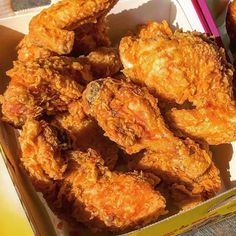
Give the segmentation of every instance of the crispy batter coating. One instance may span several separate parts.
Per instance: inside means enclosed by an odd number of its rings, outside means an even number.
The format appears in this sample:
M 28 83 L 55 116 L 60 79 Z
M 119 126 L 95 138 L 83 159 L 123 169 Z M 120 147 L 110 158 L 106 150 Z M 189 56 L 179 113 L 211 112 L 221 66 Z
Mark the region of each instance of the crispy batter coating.
M 61 152 L 65 145 L 58 139 L 56 134 L 56 130 L 49 126 L 46 122 L 42 121 L 31 120 L 27 120 L 24 126 L 21 134 L 19 139 L 21 147 L 22 152 L 22 156 L 21 161 L 33 180 L 41 181 L 59 180 L 63 178 L 63 175 L 67 167 L 67 162 L 66 158 L 62 157 Z
M 27 34 L 20 42 L 17 47 L 18 60 L 25 62 L 32 60 L 35 60 L 39 58 L 47 58 L 51 56 L 55 56 L 57 54 L 49 50 L 35 45 L 30 42 L 29 37 Z
M 92 72 L 94 77 L 98 79 L 100 78 L 104 78 L 115 75 L 117 73 L 121 70 L 122 66 L 120 59 L 118 50 L 116 48 L 103 47 L 99 48 L 98 48 L 90 53 L 85 57 L 80 57 L 84 59 L 86 63 L 90 64 Z
M 59 194 L 59 199 L 62 199 L 62 204 L 67 210 L 70 205 L 71 214 L 76 220 L 89 226 L 94 230 L 104 230 L 104 229 L 115 232 L 121 232 L 141 227 L 156 220 L 160 215 L 165 214 L 165 201 L 159 192 L 153 190 L 150 184 L 142 179 L 141 177 L 135 174 L 124 174 L 116 172 L 110 172 L 107 168 L 103 166 L 103 163 L 94 152 L 83 153 L 78 151 L 71 153 L 72 157 L 78 163 L 73 165 L 74 170 L 71 172 L 65 180 Z
M 84 86 L 80 84 L 85 84 L 93 79 L 90 73 L 90 68 L 88 65 L 84 65 L 80 63 L 79 59 L 63 57 L 52 57 L 45 59 L 40 59 L 36 61 L 23 62 L 17 61 L 14 64 L 14 68 L 7 72 L 7 75 L 11 77 L 11 81 L 3 97 L 1 97 L 2 107 L 2 112 L 4 116 L 4 119 L 16 126 L 22 126 L 26 119 L 30 117 L 38 117 L 44 113 L 48 115 L 54 114 L 60 111 L 66 111 L 68 104 L 80 98 Z
M 174 129 L 182 131 L 180 134 L 207 141 L 210 144 L 219 144 L 236 140 L 236 109 L 232 89 L 233 67 L 226 60 L 224 49 L 220 48 L 209 38 L 202 34 L 195 32 L 186 32 L 176 31 L 171 34 L 165 23 L 160 24 L 153 22 L 142 28 L 138 36 L 133 36 L 125 37 L 121 40 L 120 47 L 120 54 L 122 62 L 124 66 L 124 72 L 132 81 L 146 85 L 152 93 L 162 100 L 181 104 L 188 102 L 192 103 L 192 108 L 179 110 L 175 108 L 167 114 L 170 121 L 169 123 Z
M 99 125 L 104 129 L 105 133 L 109 138 L 117 143 L 129 154 L 136 153 L 147 148 L 148 151 L 138 157 L 133 157 L 132 169 L 142 170 L 153 173 L 164 180 L 169 185 L 177 184 L 178 187 L 183 185 L 189 193 L 189 195 L 200 195 L 207 198 L 212 196 L 220 189 L 220 180 L 218 171 L 212 161 L 211 156 L 208 150 L 201 149 L 200 146 L 189 139 L 182 140 L 176 137 L 166 126 L 157 106 L 157 100 L 145 89 L 129 83 L 109 78 L 91 82 L 83 93 L 85 111 L 96 119 Z M 209 170 L 214 173 L 208 174 Z
M 77 101 L 72 103 L 68 106 L 68 112 L 56 115 L 51 123 L 66 130 L 72 139 L 73 141 L 73 145 L 74 149 L 78 149 L 85 152 L 90 148 L 94 150 L 99 154 L 100 154 L 104 161 L 106 166 L 108 166 L 110 170 L 114 169 L 116 163 L 118 159 L 118 148 L 116 144 L 112 142 L 106 137 L 103 135 L 103 131 L 97 124 L 94 120 L 90 118 L 85 114 L 83 110 L 81 101 Z
M 155 174 L 161 178 L 167 185 L 175 201 L 180 208 L 186 208 L 189 202 L 193 203 L 194 202 L 199 203 L 214 196 L 221 189 L 221 182 L 218 169 L 215 166 L 211 159 L 207 154 L 203 155 L 199 146 L 190 139 L 186 139 L 184 142 L 190 149 L 191 153 L 178 153 L 175 155 L 169 153 L 165 153 L 148 151 L 144 153 L 138 154 L 138 156 L 130 160 L 129 165 L 132 170 L 140 170 Z
M 24 166 L 28 172 L 34 185 L 37 190 L 42 192 L 48 202 L 50 207 L 61 217 L 70 221 L 81 222 L 95 230 L 124 231 L 141 227 L 158 219 L 160 215 L 165 214 L 165 200 L 160 193 L 154 190 L 153 187 L 140 176 L 134 173 L 127 173 L 111 172 L 108 168 L 104 166 L 104 162 L 96 152 L 90 149 L 86 152 L 76 151 L 67 151 L 61 152 L 61 144 L 57 137 L 58 136 L 49 125 L 42 121 L 28 120 L 25 124 L 20 138 L 20 142 L 22 149 L 22 161 Z M 64 162 L 68 159 L 68 165 Z M 50 196 L 50 189 L 52 191 Z
M 108 29 L 107 22 L 105 17 L 102 17 L 97 20 L 97 23 L 92 22 L 84 25 L 75 30 L 75 38 L 74 45 L 72 53 L 74 53 L 78 55 L 86 55 L 91 52 L 95 50 L 99 47 L 108 47 L 112 44 L 109 38 L 107 33 Z
M 31 20 L 29 27 L 29 36 L 32 43 L 36 45 L 50 50 L 59 54 L 69 54 L 72 50 L 74 44 L 75 34 L 73 31 L 79 27 L 89 23 L 96 23 L 98 18 L 105 16 L 118 0 L 63 0 L 59 2 L 42 11 Z
M 231 41 L 232 45 L 236 45 L 236 1 L 234 0 L 229 4 L 228 8 L 226 20 L 226 25 L 227 31 Z

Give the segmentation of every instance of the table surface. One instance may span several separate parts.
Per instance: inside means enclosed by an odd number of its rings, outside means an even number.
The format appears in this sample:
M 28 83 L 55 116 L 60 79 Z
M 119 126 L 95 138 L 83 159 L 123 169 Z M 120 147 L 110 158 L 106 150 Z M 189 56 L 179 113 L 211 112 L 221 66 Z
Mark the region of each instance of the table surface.
M 0 158 L 0 200 L 0 236 L 12 236 L 10 235 L 18 236 L 29 236 L 34 235 L 31 228 L 21 204 L 21 203 L 15 191 L 14 187 L 10 178 L 7 171 L 4 161 Z M 236 236 L 236 215 L 226 220 L 199 228 L 185 234 L 182 234 L 182 236 L 232 236 Z M 0 18 L 8 16 L 14 15 L 11 5 L 10 1 L 6 0 L 0 0 Z M 215 10 L 219 9 L 217 3 L 222 4 L 223 0 L 208 0 L 207 2 L 209 3 L 214 16 L 217 17 L 220 15 Z M 34 2 L 40 3 L 40 0 L 25 0 L 23 1 L 18 1 L 22 6 L 22 2 L 27 2 L 27 4 Z M 1 225 L 1 222 L 8 222 L 8 224 Z

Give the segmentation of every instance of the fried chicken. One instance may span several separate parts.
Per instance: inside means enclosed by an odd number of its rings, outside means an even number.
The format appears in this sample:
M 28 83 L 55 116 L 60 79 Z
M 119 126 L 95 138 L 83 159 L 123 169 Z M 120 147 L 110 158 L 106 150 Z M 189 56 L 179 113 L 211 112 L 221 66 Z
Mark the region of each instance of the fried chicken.
M 27 34 L 20 42 L 17 47 L 18 60 L 25 62 L 30 61 L 32 61 L 41 58 L 41 59 L 50 57 L 55 55 L 57 54 L 49 50 L 35 45 L 30 42 L 29 37 Z
M 188 136 L 197 139 L 205 140 L 210 144 L 219 144 L 236 140 L 236 108 L 232 90 L 233 67 L 226 60 L 224 49 L 220 48 L 209 38 L 201 33 L 176 31 L 172 33 L 165 23 L 160 24 L 153 22 L 143 26 L 138 36 L 129 36 L 122 39 L 120 45 L 120 56 L 125 69 L 124 70 L 125 75 L 131 80 L 137 83 L 146 85 L 152 93 L 162 101 L 169 103 L 179 103 L 177 104 L 189 103 L 190 109 L 180 109 L 174 108 L 167 113 L 169 124 L 175 130 L 180 131 L 181 135 Z
M 17 61 L 14 64 L 14 68 L 7 72 L 7 75 L 11 77 L 11 81 L 3 97 L 1 97 L 2 108 L 2 112 L 4 116 L 4 120 L 18 127 L 22 126 L 27 118 L 36 118 L 44 114 L 48 115 L 52 115 L 58 112 L 66 111 L 68 104 L 79 99 L 85 84 L 94 79 L 90 73 L 90 67 L 80 63 L 79 59 L 63 57 L 51 57 L 46 59 L 40 59 L 36 61 L 23 62 Z
M 210 157 L 206 153 L 203 157 L 200 147 L 190 139 L 186 139 L 184 142 L 189 148 L 192 153 L 183 153 L 174 155 L 169 153 L 156 152 L 148 151 L 141 153 L 134 157 L 130 158 L 129 165 L 131 170 L 140 170 L 157 175 L 162 179 L 170 191 L 176 205 L 183 209 L 189 207 L 189 203 L 191 202 L 191 206 L 198 204 L 216 195 L 219 191 L 221 187 L 221 182 L 218 169 L 215 166 Z
M 173 187 L 175 183 L 177 187 L 184 186 L 190 195 L 201 195 L 203 199 L 213 196 L 220 188 L 220 180 L 218 171 L 212 161 L 210 151 L 199 148 L 201 147 L 188 138 L 184 140 L 177 138 L 167 127 L 163 119 L 157 106 L 157 100 L 145 89 L 129 83 L 109 78 L 91 82 L 84 91 L 83 96 L 85 111 L 96 119 L 98 123 L 104 130 L 106 135 L 122 147 L 129 154 L 137 153 L 142 150 L 146 150 L 143 158 L 133 157 L 134 164 L 132 169 L 143 170 L 155 174 Z
M 59 2 L 42 11 L 31 20 L 29 27 L 29 37 L 31 42 L 36 45 L 50 50 L 59 54 L 69 54 L 72 50 L 74 44 L 75 34 L 74 30 L 79 29 L 79 27 L 83 27 L 87 24 L 92 23 L 97 23 L 98 20 L 105 16 L 118 0 L 63 0 Z
M 75 30 L 75 36 L 74 45 L 73 49 L 72 54 L 81 55 L 86 55 L 100 47 L 108 47 L 112 44 L 108 36 L 108 27 L 107 22 L 105 17 L 102 17 L 97 20 L 97 23 L 92 22 L 84 25 Z
M 165 199 L 161 196 L 159 192 L 154 190 L 153 187 L 140 176 L 134 173 L 126 173 L 112 172 L 105 166 L 103 161 L 99 155 L 91 149 L 86 152 L 76 151 L 69 151 L 59 152 L 60 146 L 57 136 L 44 122 L 32 120 L 28 120 L 25 124 L 20 139 L 22 150 L 22 161 L 31 178 L 36 189 L 40 189 L 46 198 L 50 199 L 51 207 L 59 216 L 66 220 L 69 215 L 69 220 L 74 219 L 75 222 L 81 222 L 95 230 L 105 230 L 118 232 L 125 231 L 141 227 L 158 219 L 160 215 L 165 214 Z M 56 185 L 50 198 L 48 189 Z M 65 160 L 68 161 L 66 171 L 64 164 Z M 57 181 L 55 177 L 59 173 L 60 178 Z M 41 179 L 45 185 L 41 185 Z M 50 185 L 47 181 L 52 181 Z M 58 169 L 59 165 L 63 167 Z
M 70 104 L 68 107 L 68 112 L 56 115 L 53 119 L 51 123 L 58 127 L 66 130 L 70 136 L 73 142 L 73 148 L 78 149 L 85 152 L 90 148 L 94 150 L 99 154 L 100 154 L 104 161 L 105 165 L 109 167 L 110 170 L 114 169 L 116 163 L 118 159 L 118 148 L 116 144 L 112 142 L 106 137 L 103 134 L 103 130 L 98 126 L 96 122 L 85 114 L 82 107 L 82 103 L 80 100 Z
M 231 41 L 232 45 L 236 46 L 236 1 L 234 0 L 229 4 L 228 8 L 226 20 L 226 25 L 227 31 Z
M 85 60 L 85 63 L 89 64 L 94 77 L 98 79 L 100 78 L 104 78 L 115 75 L 117 73 L 121 70 L 122 66 L 120 59 L 118 50 L 116 48 L 103 47 L 99 48 L 98 48 L 90 53 L 85 57 L 80 57 Z

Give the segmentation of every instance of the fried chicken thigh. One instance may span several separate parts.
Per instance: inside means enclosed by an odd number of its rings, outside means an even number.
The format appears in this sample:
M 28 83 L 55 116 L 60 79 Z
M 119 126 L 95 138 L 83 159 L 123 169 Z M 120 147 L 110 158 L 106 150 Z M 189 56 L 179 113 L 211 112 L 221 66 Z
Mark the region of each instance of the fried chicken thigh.
M 74 43 L 75 38 L 75 34 L 74 30 L 78 29 L 79 27 L 83 27 L 87 24 L 93 23 L 97 23 L 98 19 L 105 16 L 118 0 L 63 0 L 59 2 L 42 11 L 31 20 L 29 27 L 29 37 L 31 42 L 37 46 L 39 46 L 57 53 L 60 55 L 63 54 L 69 54 L 72 50 Z
M 112 172 L 105 166 L 103 161 L 99 155 L 91 149 L 86 152 L 65 150 L 60 152 L 60 144 L 56 134 L 52 132 L 50 126 L 41 121 L 29 120 L 25 123 L 20 139 L 20 143 L 22 148 L 22 161 L 31 178 L 36 189 L 42 191 L 51 208 L 63 219 L 72 220 L 83 223 L 95 230 L 105 230 L 117 232 L 138 228 L 156 220 L 161 215 L 165 213 L 165 199 L 161 196 L 159 192 L 154 190 L 153 187 L 140 176 L 134 173 L 126 173 Z M 48 189 L 52 189 L 57 186 L 52 193 L 50 197 Z M 59 180 L 55 179 L 59 171 Z M 64 165 L 66 159 L 67 165 Z M 59 165 L 63 167 L 58 169 Z M 61 180 L 61 173 L 63 177 Z
M 22 126 L 27 118 L 36 118 L 40 116 L 44 113 L 48 115 L 52 115 L 58 112 L 66 111 L 68 104 L 80 98 L 84 85 L 93 79 L 92 75 L 90 73 L 90 67 L 80 63 L 79 59 L 64 57 L 52 57 L 45 59 L 40 59 L 36 61 L 23 62 L 17 61 L 14 64 L 14 68 L 7 72 L 7 75 L 11 77 L 10 83 L 5 93 L 1 98 L 2 108 L 2 112 L 6 121 L 18 127 Z
M 218 47 L 215 42 L 201 33 L 193 32 L 185 32 L 178 31 L 172 32 L 165 22 L 161 24 L 152 22 L 141 28 L 139 35 L 125 37 L 121 40 L 120 47 L 120 56 L 125 69 L 124 70 L 125 75 L 131 80 L 137 83 L 146 85 L 152 93 L 162 101 L 169 103 L 178 103 L 176 104 L 190 103 L 190 109 L 180 109 L 174 108 L 167 113 L 169 124 L 173 128 L 180 131 L 181 135 L 185 135 L 197 139 L 202 139 L 206 141 L 210 144 L 219 144 L 236 140 L 236 108 L 232 90 L 233 67 L 226 60 L 224 49 Z

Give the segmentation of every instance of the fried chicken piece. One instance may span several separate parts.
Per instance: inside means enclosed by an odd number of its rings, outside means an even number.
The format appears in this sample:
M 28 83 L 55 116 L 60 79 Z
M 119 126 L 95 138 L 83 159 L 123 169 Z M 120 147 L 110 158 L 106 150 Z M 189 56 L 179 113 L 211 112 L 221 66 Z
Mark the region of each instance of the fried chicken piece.
M 104 161 L 106 166 L 108 166 L 110 170 L 114 169 L 116 163 L 118 159 L 118 148 L 116 144 L 112 142 L 106 137 L 103 135 L 103 131 L 97 124 L 94 120 L 90 118 L 85 114 L 83 110 L 81 101 L 77 101 L 72 103 L 68 106 L 68 112 L 56 115 L 52 122 L 55 126 L 60 127 L 66 130 L 72 139 L 73 141 L 73 148 L 78 149 L 85 152 L 90 148 L 94 150 L 99 154 L 100 154 Z
M 98 19 L 97 23 L 89 23 L 83 26 L 82 26 L 75 30 L 75 40 L 72 52 L 71 53 L 73 56 L 86 55 L 99 47 L 110 47 L 111 43 L 107 33 L 107 23 L 104 17 L 100 18 L 102 19 Z M 45 58 L 58 55 L 56 53 L 50 50 L 36 45 L 31 42 L 27 34 L 20 42 L 17 47 L 18 60 L 26 62 L 30 60 L 35 60 Z M 107 51 L 107 53 L 111 53 L 111 54 L 116 56 L 115 52 Z
M 98 123 L 104 130 L 106 135 L 122 147 L 128 154 L 137 153 L 142 150 L 148 150 L 142 158 L 133 157 L 134 162 L 133 169 L 143 170 L 155 174 L 171 185 L 176 184 L 185 186 L 189 193 L 195 195 L 201 195 L 209 197 L 213 196 L 220 188 L 220 180 L 218 171 L 212 161 L 210 151 L 199 148 L 201 147 L 188 138 L 184 140 L 177 138 L 167 127 L 163 119 L 157 106 L 157 100 L 148 92 L 146 88 L 141 88 L 135 85 L 109 78 L 91 82 L 84 91 L 83 96 L 85 111 L 96 119 Z
M 127 173 L 111 172 L 108 168 L 104 166 L 104 162 L 98 154 L 94 150 L 89 150 L 85 153 L 80 151 L 67 151 L 64 145 L 65 151 L 60 153 L 61 147 L 61 143 L 58 139 L 59 135 L 53 132 L 52 127 L 42 121 L 28 120 L 25 124 L 20 138 L 20 142 L 22 149 L 22 161 L 31 178 L 36 189 L 42 191 L 43 195 L 47 197 L 46 200 L 50 199 L 49 205 L 61 218 L 69 220 L 73 219 L 77 222 L 81 222 L 95 230 L 124 231 L 141 227 L 158 219 L 160 215 L 165 214 L 165 200 L 158 191 L 155 191 L 152 186 L 136 173 Z M 49 189 L 53 190 L 50 197 Z M 66 164 L 65 160 L 69 161 Z
M 191 103 L 191 109 L 181 109 L 173 108 L 167 115 L 169 119 L 169 125 L 176 130 L 180 130 L 182 135 L 204 140 L 211 144 L 219 144 L 236 140 L 236 108 L 232 90 L 233 67 L 226 60 L 224 49 L 220 48 L 209 38 L 202 34 L 195 32 L 186 32 L 176 31 L 171 34 L 164 24 L 158 26 L 155 22 L 149 24 L 141 30 L 138 36 L 133 36 L 125 37 L 121 40 L 120 47 L 120 52 L 121 60 L 124 66 L 124 72 L 132 81 L 146 85 L 152 93 L 165 102 L 182 104 L 187 102 Z
M 61 150 L 66 149 L 66 144 L 59 140 L 57 132 L 59 132 L 54 128 L 49 126 L 46 122 L 42 121 L 38 121 L 31 119 L 26 121 L 19 139 L 20 144 L 22 153 L 21 161 L 33 180 L 42 181 L 59 180 L 63 178 L 63 175 L 67 167 L 67 162 L 66 158 L 61 155 Z M 37 182 L 34 183 L 37 185 Z
M 232 45 L 236 45 L 236 1 L 234 0 L 229 4 L 228 8 L 226 20 L 226 25 L 227 31 L 231 41 Z
M 31 20 L 29 27 L 29 33 L 30 41 L 34 44 L 57 53 L 60 55 L 63 54 L 69 54 L 72 50 L 74 43 L 75 35 L 74 30 L 89 23 L 96 23 L 98 19 L 99 19 L 107 14 L 111 8 L 115 5 L 118 0 L 63 0 L 59 2 L 42 11 Z
M 91 52 L 95 50 L 99 47 L 108 47 L 112 44 L 109 38 L 107 33 L 108 29 L 107 22 L 105 17 L 102 17 L 97 20 L 97 23 L 92 22 L 84 25 L 75 30 L 75 38 L 74 45 L 72 53 L 74 53 L 78 55 L 86 55 Z
M 85 60 L 85 63 L 88 63 L 91 67 L 92 72 L 94 77 L 98 79 L 100 78 L 104 78 L 115 75 L 117 73 L 121 70 L 122 66 L 119 55 L 118 50 L 115 48 L 102 47 L 93 51 L 85 57 L 80 57 Z
M 29 37 L 27 34 L 20 42 L 17 47 L 18 60 L 25 62 L 35 60 L 39 58 L 46 58 L 57 55 L 55 53 L 49 50 L 35 45 L 30 42 Z
M 80 63 L 79 59 L 64 57 L 51 57 L 46 59 L 40 59 L 36 61 L 23 62 L 17 61 L 14 64 L 14 68 L 7 72 L 7 75 L 11 77 L 11 81 L 3 97 L 1 97 L 2 107 L 2 112 L 6 121 L 18 127 L 23 125 L 27 118 L 36 118 L 44 114 L 51 115 L 62 111 L 66 111 L 68 104 L 80 98 L 84 85 L 93 79 L 90 73 L 90 67 Z
M 68 204 L 72 215 L 77 221 L 82 222 L 90 227 L 94 230 L 107 230 L 115 232 L 122 232 L 141 227 L 159 218 L 159 216 L 165 214 L 165 201 L 159 192 L 153 190 L 150 184 L 142 179 L 139 175 L 125 173 L 112 172 L 103 166 L 103 161 L 95 152 L 90 150 L 88 153 L 76 152 L 71 152 L 71 159 L 75 159 L 78 164 L 73 164 L 73 169 L 72 171 L 65 180 L 59 194 L 59 198 L 63 199 L 61 205 L 68 209 Z
M 176 203 L 180 208 L 186 208 L 193 205 L 213 197 L 221 189 L 221 181 L 219 176 L 219 172 L 212 161 L 209 154 L 202 155 L 202 152 L 198 144 L 187 138 L 184 142 L 189 148 L 191 152 L 189 153 L 180 153 L 175 155 L 168 153 L 147 151 L 138 155 L 137 157 L 130 159 L 129 165 L 132 170 L 140 170 L 155 174 L 161 178 L 169 188 Z

